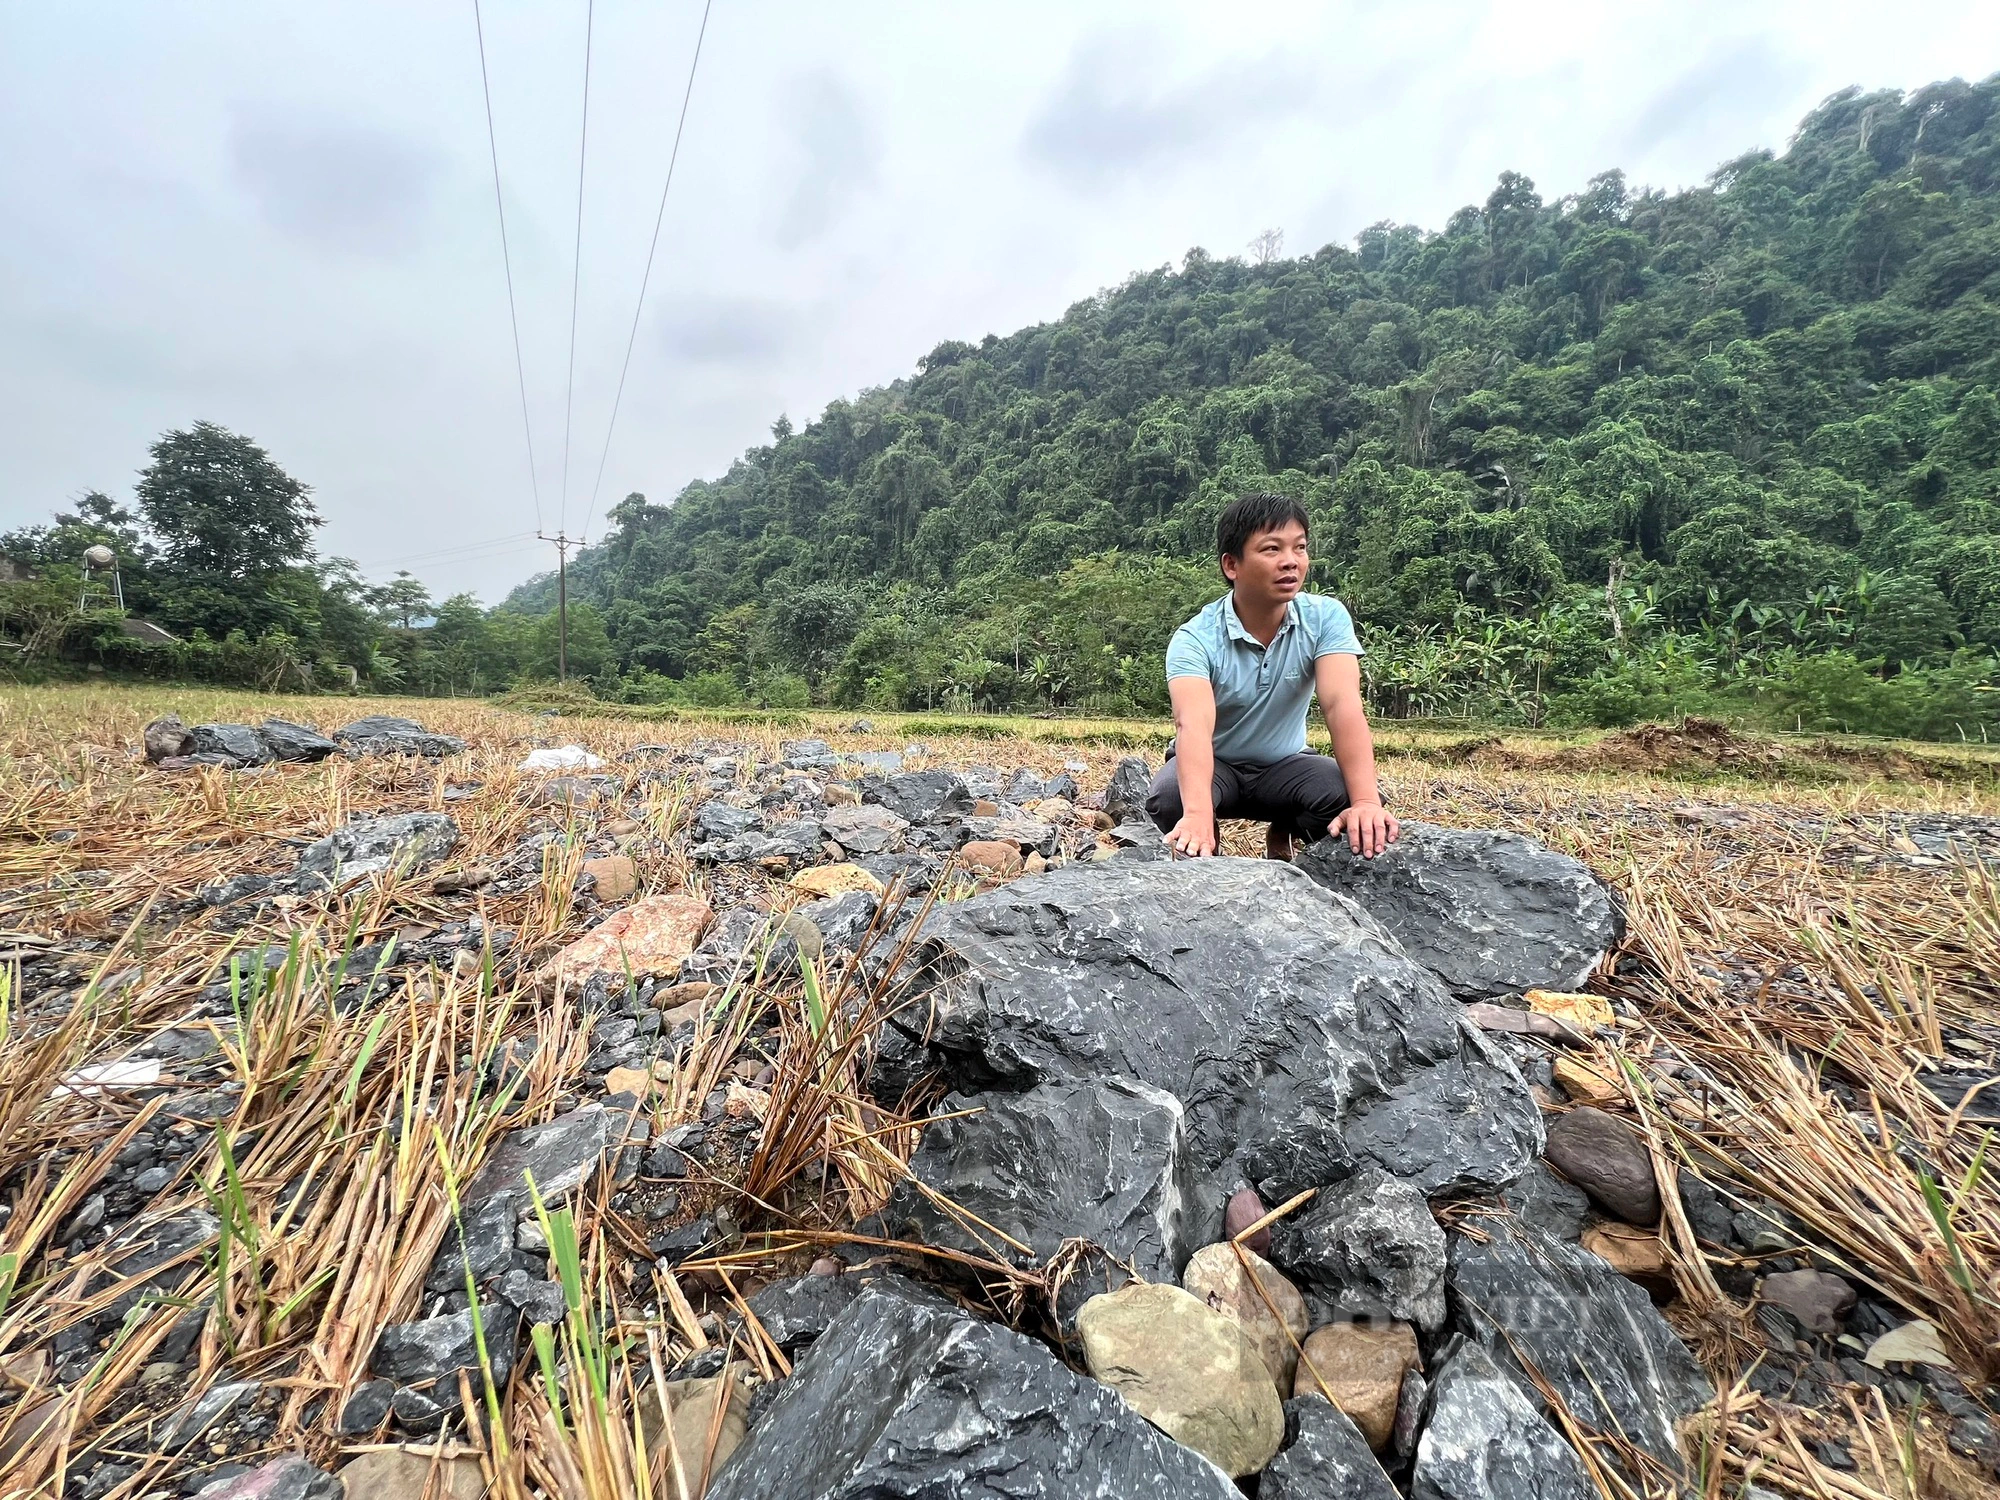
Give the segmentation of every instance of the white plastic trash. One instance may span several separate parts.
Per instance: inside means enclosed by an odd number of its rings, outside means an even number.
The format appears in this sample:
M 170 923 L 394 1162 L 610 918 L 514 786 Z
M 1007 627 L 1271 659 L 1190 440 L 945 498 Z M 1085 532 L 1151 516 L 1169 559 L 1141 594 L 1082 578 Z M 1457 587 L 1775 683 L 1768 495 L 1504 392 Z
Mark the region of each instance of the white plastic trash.
M 516 769 L 525 771 L 567 771 L 599 769 L 607 763 L 577 744 L 553 748 L 542 748 L 531 751 Z

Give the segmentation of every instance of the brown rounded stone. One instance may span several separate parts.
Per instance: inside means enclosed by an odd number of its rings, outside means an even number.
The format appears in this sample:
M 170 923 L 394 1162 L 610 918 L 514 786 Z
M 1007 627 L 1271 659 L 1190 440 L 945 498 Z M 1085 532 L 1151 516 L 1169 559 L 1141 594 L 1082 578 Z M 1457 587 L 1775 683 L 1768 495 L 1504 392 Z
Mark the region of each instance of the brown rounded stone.
M 1306 1339 L 1292 1389 L 1295 1397 L 1319 1392 L 1323 1383 L 1326 1395 L 1355 1423 L 1373 1451 L 1383 1451 L 1392 1437 L 1405 1373 L 1421 1365 L 1414 1327 L 1405 1322 L 1371 1324 L 1335 1323 L 1316 1330 Z
M 1183 1288 L 1212 1307 L 1235 1318 L 1251 1336 L 1281 1392 L 1291 1388 L 1298 1357 L 1297 1346 L 1307 1334 L 1309 1319 L 1303 1296 L 1292 1282 L 1262 1257 L 1246 1249 L 1239 1261 L 1235 1247 L 1226 1242 L 1201 1247 L 1190 1259 L 1182 1275 Z
M 977 840 L 966 843 L 959 851 L 959 856 L 965 868 L 984 882 L 1003 882 L 1012 879 L 1023 872 L 1023 857 L 1019 848 L 1012 843 L 995 840 Z
M 1232 1194 L 1225 1207 L 1224 1236 L 1231 1239 L 1264 1216 L 1269 1210 L 1255 1190 L 1246 1187 Z M 1245 1242 L 1245 1247 L 1260 1255 L 1268 1255 L 1272 1238 L 1270 1226 L 1266 1226 Z

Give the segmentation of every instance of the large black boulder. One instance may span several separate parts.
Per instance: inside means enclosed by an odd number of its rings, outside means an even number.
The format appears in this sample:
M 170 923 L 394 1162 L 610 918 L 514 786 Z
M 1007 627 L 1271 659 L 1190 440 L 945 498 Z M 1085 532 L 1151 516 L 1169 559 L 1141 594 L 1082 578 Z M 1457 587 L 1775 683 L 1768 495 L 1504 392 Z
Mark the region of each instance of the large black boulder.
M 335 730 L 332 737 L 338 744 L 362 755 L 408 755 L 435 759 L 457 754 L 465 751 L 466 743 L 460 738 L 429 732 L 416 721 L 396 716 L 371 715 Z
M 1150 1281 L 1176 1282 L 1193 1251 L 1221 1235 L 1221 1204 L 1197 1193 L 1181 1103 L 1173 1095 L 1126 1078 L 1053 1081 L 1023 1092 L 948 1097 L 939 1108 L 943 1117 L 928 1125 L 910 1165 L 911 1178 L 900 1183 L 882 1217 L 893 1235 L 1004 1260 L 1019 1257 L 1008 1241 L 1027 1245 L 1037 1260 L 1048 1260 L 1067 1239 L 1089 1240 Z M 1108 1279 L 1092 1264 L 1064 1286 L 1063 1313 L 1071 1316 L 1088 1296 L 1124 1283 L 1123 1273 Z
M 914 958 L 913 992 L 928 982 L 930 1003 L 908 1004 L 892 1021 L 877 1082 L 890 1091 L 934 1064 L 960 1092 L 1028 1090 L 1038 1084 L 1121 1076 L 1170 1093 L 1181 1101 L 1201 1198 L 1219 1205 L 1240 1178 L 1256 1183 L 1271 1203 L 1375 1165 L 1432 1198 L 1491 1191 L 1513 1180 L 1540 1154 L 1541 1116 L 1515 1068 L 1466 1023 L 1434 977 L 1410 961 L 1374 920 L 1293 868 L 1273 861 L 1226 859 L 1069 865 L 932 911 Z
M 281 761 L 317 762 L 339 752 L 339 745 L 313 728 L 277 718 L 266 718 L 258 729 L 258 734 L 272 756 Z
M 1285 1401 L 1286 1439 L 1284 1448 L 1260 1475 L 1258 1500 L 1400 1500 L 1397 1491 L 1351 1418 L 1318 1393 Z
M 1516 1356 L 1531 1362 L 1581 1421 L 1600 1430 L 1618 1431 L 1670 1467 L 1681 1463 L 1675 1423 L 1713 1398 L 1707 1376 L 1640 1287 L 1582 1248 L 1558 1240 L 1536 1225 L 1510 1216 L 1483 1219 L 1484 1243 L 1454 1235 L 1448 1279 L 1456 1326 L 1484 1347 L 1503 1369 L 1520 1370 Z
M 226 757 L 245 766 L 269 764 L 275 757 L 254 728 L 240 724 L 217 723 L 213 724 L 198 724 L 189 729 L 187 754 Z
M 1119 1500 L 1171 1496 L 1178 1500 L 1236 1500 L 1237 1490 L 1218 1468 L 1145 1422 L 1109 1387 L 1065 1367 L 1042 1344 L 1000 1325 L 878 1286 L 865 1289 L 803 1356 L 745 1444 L 721 1467 L 708 1492 L 709 1500 L 764 1500 L 776 1496 L 810 1496 L 817 1500 L 1014 1500 L 1032 1496 L 1091 1496 Z
M 1397 842 L 1370 859 L 1352 852 L 1343 839 L 1321 839 L 1299 855 L 1298 864 L 1318 883 L 1349 896 L 1385 926 L 1413 960 L 1435 973 L 1460 1001 L 1478 1001 L 1518 994 L 1530 988 L 1576 990 L 1623 934 L 1623 916 L 1611 893 L 1584 864 L 1515 833 L 1459 830 L 1406 821 Z

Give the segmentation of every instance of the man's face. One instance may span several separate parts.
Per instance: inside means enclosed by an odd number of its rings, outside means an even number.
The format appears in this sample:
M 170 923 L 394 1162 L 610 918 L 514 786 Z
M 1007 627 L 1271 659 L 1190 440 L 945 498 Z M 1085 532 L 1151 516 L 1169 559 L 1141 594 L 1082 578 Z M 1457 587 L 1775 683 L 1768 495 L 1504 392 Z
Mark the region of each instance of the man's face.
M 1289 602 L 1304 586 L 1310 559 L 1306 529 L 1294 521 L 1280 527 L 1251 534 L 1240 557 L 1223 556 L 1222 569 L 1236 590 L 1251 598 Z

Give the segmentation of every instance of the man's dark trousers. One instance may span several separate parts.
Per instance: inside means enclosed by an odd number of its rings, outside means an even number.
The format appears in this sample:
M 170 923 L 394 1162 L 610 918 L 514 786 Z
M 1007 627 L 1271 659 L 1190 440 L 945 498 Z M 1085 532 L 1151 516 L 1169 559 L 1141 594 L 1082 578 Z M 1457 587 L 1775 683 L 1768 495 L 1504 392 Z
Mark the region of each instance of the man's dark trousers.
M 1277 832 L 1289 834 L 1294 840 L 1310 842 L 1326 836 L 1332 819 L 1351 804 L 1343 774 L 1335 760 L 1325 755 L 1302 752 L 1267 765 L 1231 764 L 1216 760 L 1213 775 L 1213 804 L 1216 819 L 1235 818 L 1269 822 Z M 1162 831 L 1170 831 L 1184 814 L 1176 760 L 1171 755 L 1151 784 L 1145 810 Z

